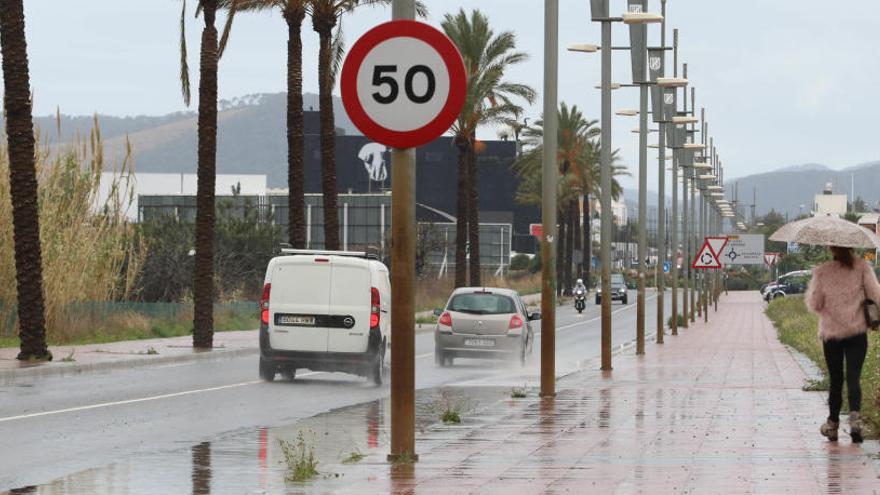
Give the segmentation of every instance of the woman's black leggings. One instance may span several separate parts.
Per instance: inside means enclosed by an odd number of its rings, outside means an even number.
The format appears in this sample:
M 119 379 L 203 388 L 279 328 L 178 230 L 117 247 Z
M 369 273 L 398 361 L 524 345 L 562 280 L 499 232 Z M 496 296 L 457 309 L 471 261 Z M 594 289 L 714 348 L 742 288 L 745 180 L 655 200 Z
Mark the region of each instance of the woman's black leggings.
M 846 375 L 848 394 L 848 399 L 850 411 L 860 411 L 862 394 L 860 384 L 861 371 L 865 360 L 868 344 L 867 334 L 863 333 L 855 336 L 840 340 L 831 340 L 824 342 L 823 348 L 830 379 L 829 402 L 830 415 L 829 420 L 838 422 L 842 403 L 842 391 L 844 379 L 844 359 L 846 363 Z

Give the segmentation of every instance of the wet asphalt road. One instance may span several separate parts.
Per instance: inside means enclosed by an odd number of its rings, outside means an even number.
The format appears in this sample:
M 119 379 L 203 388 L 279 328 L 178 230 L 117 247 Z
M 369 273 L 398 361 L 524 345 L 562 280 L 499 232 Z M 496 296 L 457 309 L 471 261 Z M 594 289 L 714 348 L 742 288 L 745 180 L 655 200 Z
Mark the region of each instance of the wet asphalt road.
M 265 384 L 257 378 L 257 355 L 191 363 L 89 373 L 76 376 L 22 378 L 0 386 L 0 490 L 44 483 L 71 474 L 155 452 L 178 449 L 217 439 L 230 432 L 294 423 L 326 411 L 388 397 L 388 386 L 374 387 L 361 378 L 344 374 L 299 372 L 295 384 L 282 380 Z M 433 334 L 427 331 L 416 335 L 417 388 L 426 390 L 443 386 L 474 387 L 538 385 L 539 378 L 540 326 L 533 355 L 526 365 L 459 359 L 453 368 L 436 367 L 433 358 Z M 600 352 L 599 307 L 591 303 L 581 316 L 569 306 L 557 311 L 557 375 L 564 375 L 585 366 L 595 366 Z M 635 292 L 631 290 L 629 306 L 613 305 L 613 344 L 616 348 L 635 339 Z M 656 295 L 649 291 L 646 318 L 649 335 L 656 329 Z M 666 296 L 667 316 L 670 296 Z

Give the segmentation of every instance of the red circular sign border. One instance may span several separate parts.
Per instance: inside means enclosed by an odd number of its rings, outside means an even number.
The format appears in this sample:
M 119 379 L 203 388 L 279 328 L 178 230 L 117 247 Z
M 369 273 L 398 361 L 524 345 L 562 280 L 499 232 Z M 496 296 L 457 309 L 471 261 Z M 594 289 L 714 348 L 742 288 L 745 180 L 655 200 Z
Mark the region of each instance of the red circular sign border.
M 446 132 L 458 116 L 465 101 L 467 83 L 463 60 L 455 45 L 445 34 L 433 27 L 421 22 L 406 20 L 397 20 L 388 22 L 375 27 L 366 33 L 352 46 L 342 68 L 341 81 L 341 91 L 344 105 L 349 117 L 357 128 L 368 137 L 382 144 L 400 149 L 415 147 L 428 143 Z M 374 47 L 383 42 L 396 37 L 411 37 L 422 41 L 434 48 L 442 58 L 449 72 L 450 88 L 446 103 L 434 119 L 423 127 L 407 131 L 397 131 L 386 128 L 375 121 L 367 114 L 360 102 L 357 92 L 357 76 L 361 65 L 366 57 Z

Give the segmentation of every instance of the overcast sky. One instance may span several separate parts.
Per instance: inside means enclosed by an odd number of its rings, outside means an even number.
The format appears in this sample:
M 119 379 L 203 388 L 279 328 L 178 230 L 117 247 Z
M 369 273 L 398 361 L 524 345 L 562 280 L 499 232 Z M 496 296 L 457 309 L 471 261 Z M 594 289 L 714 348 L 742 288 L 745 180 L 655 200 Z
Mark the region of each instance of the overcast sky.
M 688 63 L 690 80 L 697 89 L 697 106 L 706 108 L 711 130 L 729 178 L 812 161 L 840 168 L 878 159 L 877 130 L 880 30 L 875 16 L 876 0 L 668 0 L 669 40 L 672 28 L 680 28 L 680 61 Z M 26 21 L 32 85 L 36 96 L 36 115 L 53 114 L 57 105 L 66 114 L 158 115 L 185 109 L 178 84 L 178 25 L 181 2 L 174 0 L 26 0 Z M 285 90 L 286 27 L 276 13 L 238 16 L 230 44 L 220 66 L 220 98 Z M 531 54 L 531 61 L 512 69 L 507 77 L 542 90 L 543 2 L 536 0 L 424 0 L 432 12 L 428 22 L 437 26 L 446 12 L 460 7 L 485 11 L 496 30 L 510 29 L 517 33 L 519 48 Z M 564 52 L 566 45 L 577 42 L 599 43 L 599 26 L 589 22 L 588 0 L 560 0 L 560 99 L 579 106 L 592 118 L 599 118 L 599 92 L 592 87 L 599 81 L 599 56 Z M 634 172 L 637 166 L 636 118 L 615 117 L 613 142 Z M 343 19 L 348 45 L 371 26 L 390 18 L 390 9 L 363 9 Z M 306 24 L 304 31 L 304 90 L 317 93 L 317 37 Z M 194 89 L 197 84 L 199 21 L 189 18 L 188 35 Z M 637 108 L 637 89 L 615 91 L 614 109 Z M 630 77 L 628 55 L 615 51 L 614 79 L 627 83 Z M 628 42 L 627 29 L 619 26 L 614 31 L 615 45 Z M 626 0 L 612 0 L 612 10 L 623 12 Z M 542 108 L 540 100 L 528 112 L 533 120 Z M 650 11 L 660 11 L 660 0 L 649 0 Z M 650 183 L 657 184 L 655 152 Z M 650 27 L 652 38 L 659 38 L 659 27 Z M 485 130 L 482 137 L 495 138 L 494 130 Z M 626 185 L 635 186 L 635 176 Z

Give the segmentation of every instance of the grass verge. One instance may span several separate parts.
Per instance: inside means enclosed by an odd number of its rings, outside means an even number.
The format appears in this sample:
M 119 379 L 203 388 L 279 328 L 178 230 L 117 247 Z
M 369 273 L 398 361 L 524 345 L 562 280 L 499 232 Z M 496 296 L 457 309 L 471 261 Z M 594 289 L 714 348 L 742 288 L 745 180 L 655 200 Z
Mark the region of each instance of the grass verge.
M 803 298 L 793 297 L 774 300 L 766 310 L 767 315 L 773 322 L 777 330 L 780 341 L 805 354 L 821 369 L 826 378 L 820 381 L 806 384 L 804 390 L 827 390 L 827 367 L 825 363 L 821 342 L 817 336 L 818 318 L 807 311 Z M 880 332 L 869 332 L 869 348 L 861 378 L 863 396 L 862 403 L 862 414 L 870 426 L 869 436 L 873 438 L 880 436 Z M 848 405 L 844 398 L 844 407 Z M 844 397 L 847 391 L 844 386 Z
M 49 345 L 74 345 L 97 344 L 124 341 L 184 336 L 192 334 L 192 311 L 186 311 L 174 318 L 149 318 L 137 312 L 122 312 L 110 315 L 100 321 L 85 324 L 78 322 L 79 331 L 49 336 Z M 214 328 L 216 332 L 256 329 L 259 323 L 256 310 L 247 313 L 228 310 L 220 310 L 214 312 Z M 0 347 L 20 347 L 18 336 L 0 337 Z

